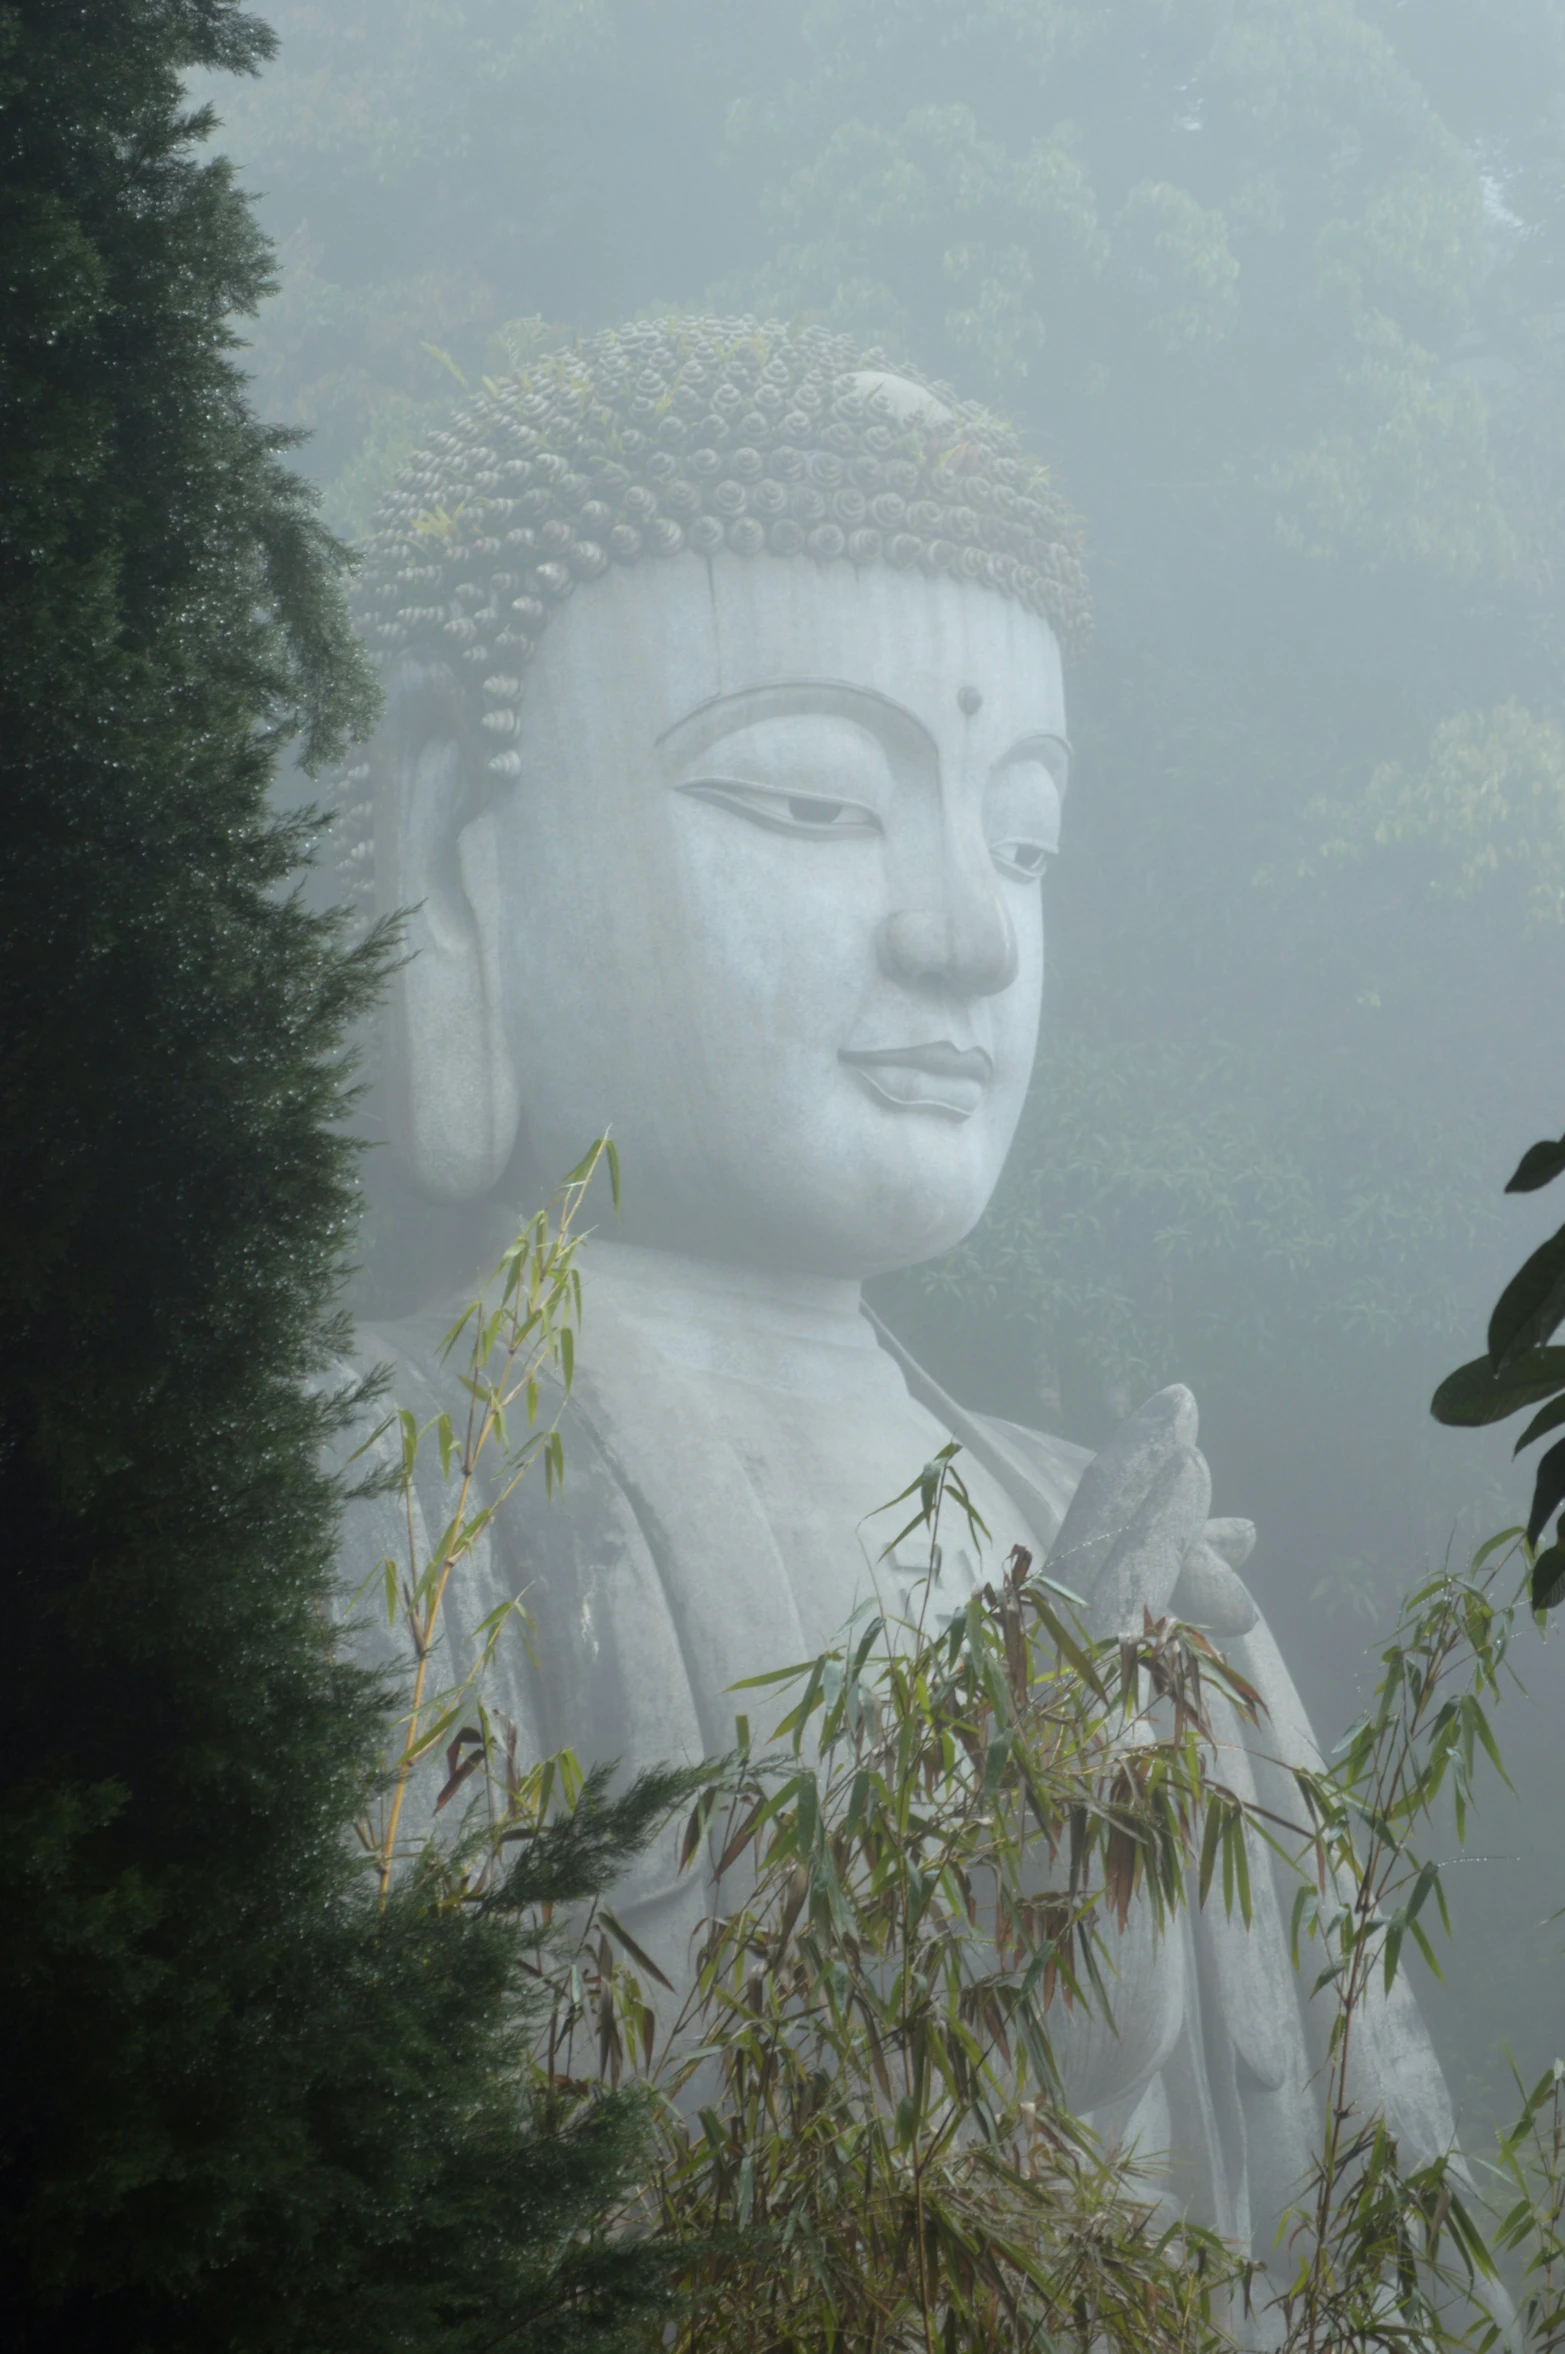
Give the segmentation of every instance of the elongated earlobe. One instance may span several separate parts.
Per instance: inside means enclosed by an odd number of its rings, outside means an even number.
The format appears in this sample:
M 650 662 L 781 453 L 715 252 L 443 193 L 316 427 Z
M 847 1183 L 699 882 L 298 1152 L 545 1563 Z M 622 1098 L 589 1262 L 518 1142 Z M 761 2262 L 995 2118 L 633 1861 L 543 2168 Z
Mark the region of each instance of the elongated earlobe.
M 392 903 L 410 909 L 405 934 L 408 961 L 395 977 L 390 1011 L 395 1148 L 409 1176 L 425 1193 L 449 1202 L 474 1200 L 491 1190 L 513 1154 L 520 1117 L 516 1076 L 506 1039 L 499 958 L 500 894 L 494 818 L 487 809 L 455 834 L 460 792 L 460 752 L 452 740 L 427 740 L 403 767 L 395 840 L 376 859 L 393 891 Z

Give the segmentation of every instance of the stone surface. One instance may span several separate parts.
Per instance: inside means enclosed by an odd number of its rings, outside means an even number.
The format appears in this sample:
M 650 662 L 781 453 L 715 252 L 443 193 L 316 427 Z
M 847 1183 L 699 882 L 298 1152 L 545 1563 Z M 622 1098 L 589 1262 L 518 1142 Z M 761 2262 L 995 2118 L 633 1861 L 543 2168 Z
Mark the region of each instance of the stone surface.
M 508 1649 L 493 1694 L 530 1743 L 636 1764 L 730 1747 L 737 1679 L 820 1650 L 872 1591 L 904 1605 L 925 1565 L 880 1558 L 878 1509 L 953 1432 L 997 1552 L 1024 1541 L 1112 1632 L 1176 1604 L 1223 1636 L 1271 1711 L 1262 1733 L 1218 1709 L 1232 1785 L 1290 1813 L 1289 1763 L 1317 1757 L 1304 1710 L 1240 1572 L 1254 1535 L 1244 1522 L 1209 1522 L 1210 1485 L 1188 1391 L 1162 1392 L 1094 1462 L 1063 1441 L 963 1413 L 860 1312 L 860 1280 L 950 1248 L 982 1214 L 1010 1145 L 1032 1065 L 1045 971 L 1041 872 L 1056 851 L 1067 761 L 1060 653 L 1042 616 L 979 584 L 871 566 L 692 553 L 596 579 L 550 620 L 519 707 L 513 775 L 497 783 L 415 666 L 394 681 L 376 764 L 376 858 L 384 904 L 414 906 L 390 1039 L 398 1151 L 436 1199 L 527 1204 L 609 1127 L 625 1162 L 625 1218 L 585 1253 L 586 1316 L 561 1502 L 527 1482 L 488 1536 L 449 1608 L 446 1666 L 463 1673 L 484 1614 L 519 1593 L 534 1618 L 536 1664 Z M 1117 2031 L 1080 2018 L 1062 2029 L 1068 2088 L 1107 2131 L 1169 2158 L 1165 2195 L 1265 2254 L 1278 2213 L 1308 2165 L 1323 2021 L 1303 2000 L 1287 1956 L 1286 1896 L 1257 1845 L 1253 1931 L 1208 1910 L 1159 1943 L 1138 1916 L 1121 1941 Z M 1388 2107 L 1410 2159 L 1452 2139 L 1450 2104 L 1412 1999 L 1400 1982 L 1358 2039 L 1363 2091 Z M 620 1908 L 677 1977 L 698 1898 L 667 1847 L 644 1860 Z M 421 1419 L 449 1400 L 436 1315 L 364 1337 Z M 940 1574 L 950 1601 L 990 1570 L 952 1538 Z M 397 1544 L 384 1504 L 361 1509 L 354 1541 L 369 1559 Z M 450 1505 L 432 1468 L 418 1510 L 437 1529 Z
M 1014 1131 L 1032 1066 L 1042 987 L 1043 920 L 1035 873 L 1057 846 L 1065 757 L 1060 656 L 1044 622 L 1000 596 L 944 578 L 727 554 L 611 573 L 553 621 L 530 670 L 518 748 L 524 772 L 471 813 L 455 747 L 405 730 L 382 801 L 377 855 L 388 905 L 416 906 L 398 1012 L 403 1151 L 423 1185 L 451 1199 L 488 1190 L 509 1161 L 521 1127 L 538 1173 L 563 1171 L 612 1122 L 627 1173 L 626 1235 L 747 1263 L 853 1277 L 936 1254 L 968 1232 L 988 1200 Z M 983 698 L 970 716 L 957 701 L 965 683 Z

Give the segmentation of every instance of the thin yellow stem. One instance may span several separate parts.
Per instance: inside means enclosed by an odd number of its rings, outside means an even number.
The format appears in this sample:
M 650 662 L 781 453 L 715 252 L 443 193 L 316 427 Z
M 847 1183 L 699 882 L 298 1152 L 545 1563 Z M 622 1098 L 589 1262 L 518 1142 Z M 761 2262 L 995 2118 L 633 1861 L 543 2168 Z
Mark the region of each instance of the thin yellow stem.
M 442 1601 L 451 1572 L 456 1550 L 454 1544 L 443 1566 L 418 1645 L 418 1658 L 405 1738 L 396 1773 L 389 1816 L 381 1852 L 378 1881 L 379 1900 L 383 1906 L 387 1898 L 394 1864 L 396 1838 L 416 1748 L 429 1660 Z M 464 1514 L 471 1477 L 469 1473 L 464 1479 L 458 1507 L 459 1516 Z
M 417 1752 L 430 1655 L 435 1643 L 444 1597 L 456 1562 L 466 1551 L 463 1535 L 477 1466 L 497 1427 L 498 1417 L 553 1353 L 547 1334 L 533 1353 L 522 1376 L 515 1373 L 523 1344 L 516 1314 L 512 1311 L 510 1341 L 499 1382 L 490 1391 L 491 1402 L 480 1419 L 475 1385 L 482 1370 L 476 1354 L 484 1326 L 480 1310 L 467 1421 L 461 1460 L 462 1472 L 452 1541 L 421 1623 L 410 1598 L 409 1615 L 418 1658 L 405 1735 L 394 1778 L 391 1800 L 379 1851 L 378 1896 L 383 1907 L 389 1894 L 401 1816 Z M 571 1234 L 572 1219 L 602 1155 L 595 1152 L 580 1184 L 566 1190 L 548 1257 L 547 1271 L 559 1296 L 568 1299 L 574 1243 Z M 404 1490 L 410 1577 L 417 1561 L 411 1470 Z M 540 1251 L 533 1243 L 534 1299 L 537 1295 Z

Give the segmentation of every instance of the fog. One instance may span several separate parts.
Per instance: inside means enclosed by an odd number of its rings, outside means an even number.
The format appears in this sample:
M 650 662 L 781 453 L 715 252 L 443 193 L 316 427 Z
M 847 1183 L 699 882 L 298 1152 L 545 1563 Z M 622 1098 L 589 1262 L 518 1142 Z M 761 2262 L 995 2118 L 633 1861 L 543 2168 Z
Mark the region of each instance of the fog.
M 1176 1379 L 1196 1392 L 1216 1511 L 1259 1525 L 1247 1577 L 1328 1743 L 1354 1716 L 1402 1591 L 1526 1512 L 1531 1472 L 1508 1459 L 1512 1434 L 1440 1430 L 1427 1415 L 1435 1382 L 1480 1349 L 1491 1303 L 1559 1208 L 1501 1191 L 1522 1149 L 1562 1125 L 1561 981 L 1565 979 L 1565 764 L 1557 578 L 1565 553 L 1565 33 L 1544 0 L 985 1 L 845 0 L 273 0 L 281 56 L 258 83 L 209 93 L 279 256 L 279 290 L 247 334 L 262 414 L 308 431 L 299 459 L 344 538 L 363 543 L 402 463 L 484 383 L 620 323 L 692 312 L 824 326 L 999 412 L 1078 520 L 1096 626 L 1063 675 L 1072 760 L 1059 857 L 1046 881 L 1047 980 L 1038 1060 L 995 1200 L 965 1242 L 870 1282 L 878 1315 L 963 1407 L 1096 1449 L 1147 1394 Z M 1517 1796 L 1494 1787 L 1448 1888 L 1455 1927 L 1443 1987 L 1418 1986 L 1471 2144 L 1508 2109 L 1507 2043 L 1529 2082 L 1559 2047 L 1565 1673 L 1524 1616 L 1500 1731 Z M 376 1153 L 359 1308 L 382 1324 L 435 1302 L 518 1195 L 512 1157 L 477 1211 L 437 1206 Z M 605 816 L 600 889 L 616 892 L 627 996 L 658 991 L 670 956 Z M 605 617 L 572 659 L 635 700 Z M 889 604 L 865 639 L 910 660 L 907 615 Z M 641 574 L 578 589 L 572 628 Z M 705 1199 L 667 1227 L 716 1233 L 725 1212 Z M 541 1028 L 569 1034 L 573 1003 L 533 1003 Z M 552 1138 L 522 1123 L 545 1186 Z M 963 660 L 1008 663 L 979 633 Z M 809 675 L 849 677 L 826 650 Z

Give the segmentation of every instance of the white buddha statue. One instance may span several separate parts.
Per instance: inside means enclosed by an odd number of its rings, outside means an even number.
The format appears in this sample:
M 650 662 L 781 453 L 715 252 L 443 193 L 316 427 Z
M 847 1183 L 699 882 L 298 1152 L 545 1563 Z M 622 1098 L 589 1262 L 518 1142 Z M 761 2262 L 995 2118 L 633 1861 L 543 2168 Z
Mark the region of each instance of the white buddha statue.
M 473 402 L 407 475 L 365 566 L 367 627 L 387 659 L 388 711 L 350 816 L 349 875 L 411 914 L 386 1045 L 393 1134 L 404 1169 L 435 1204 L 493 1203 L 514 1224 L 597 1134 L 613 1130 L 625 1169 L 623 1218 L 601 1220 L 583 1258 L 586 1304 L 561 1497 L 524 1482 L 448 1605 L 453 1670 L 495 1603 L 525 1593 L 537 1660 L 506 1650 L 495 1696 L 539 1748 L 640 1765 L 730 1749 L 738 1679 L 826 1649 L 876 1581 L 896 1599 L 927 1569 L 923 1553 L 877 1564 L 881 1508 L 953 1434 L 994 1549 L 985 1563 L 948 1531 L 938 1591 L 954 1603 L 1018 1542 L 1045 1558 L 1079 1489 L 1062 1575 L 1108 1632 L 1170 1607 L 1210 1629 L 1267 1703 L 1259 1728 L 1223 1715 L 1225 1775 L 1286 1815 L 1295 1803 L 1286 1761 L 1318 1758 L 1302 1705 L 1239 1571 L 1254 1532 L 1209 1518 L 1210 1488 L 1188 1392 L 1163 1392 L 1097 1462 L 1063 1440 L 963 1413 L 864 1311 L 861 1281 L 952 1248 L 982 1216 L 1010 1147 L 1033 1064 L 1044 982 L 1044 875 L 1056 855 L 1069 765 L 1061 654 L 1085 624 L 1085 598 L 1067 519 L 1006 428 L 823 332 L 701 321 L 631 327 Z M 1161 1942 L 1126 1940 L 1117 2027 L 1066 2021 L 1061 2049 L 1072 2099 L 1107 2132 L 1168 2156 L 1167 2197 L 1261 2254 L 1311 2159 L 1320 2036 L 1287 1958 L 1285 1889 L 1257 1846 L 1251 1931 L 1211 1906 Z M 1400 1982 L 1358 2033 L 1359 2099 L 1388 2113 L 1410 2161 L 1450 2145 L 1451 2107 L 1412 1997 Z M 702 1892 L 659 1851 L 622 1894 L 625 1917 L 675 1972 Z M 363 1336 L 421 1419 L 452 1399 L 434 1355 L 450 1308 Z M 364 1514 L 356 1543 L 394 1551 Z M 433 1465 L 427 1520 L 443 1518 Z

